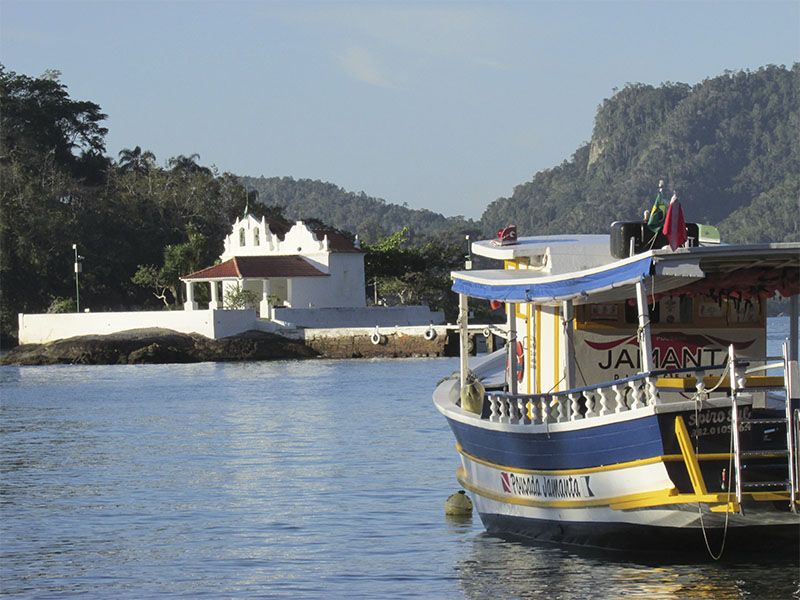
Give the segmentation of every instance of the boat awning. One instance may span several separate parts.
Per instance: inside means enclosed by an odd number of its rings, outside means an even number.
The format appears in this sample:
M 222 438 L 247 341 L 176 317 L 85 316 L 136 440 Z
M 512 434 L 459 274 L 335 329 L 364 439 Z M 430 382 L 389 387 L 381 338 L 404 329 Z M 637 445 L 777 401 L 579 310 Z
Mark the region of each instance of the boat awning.
M 633 260 L 624 260 L 602 268 L 597 268 L 573 273 L 568 276 L 546 276 L 527 270 L 504 269 L 479 271 L 464 271 L 453 273 L 454 282 L 453 291 L 472 297 L 507 302 L 521 302 L 554 303 L 569 299 L 577 300 L 602 292 L 609 292 L 624 287 L 631 287 L 644 276 L 650 276 L 653 263 L 653 257 L 649 255 L 644 257 L 637 257 Z
M 691 291 L 692 285 L 712 275 L 729 281 L 730 287 L 735 287 L 740 275 L 757 269 L 760 283 L 764 281 L 766 273 L 779 274 L 785 279 L 788 272 L 790 279 L 792 269 L 796 270 L 800 255 L 797 244 L 769 244 L 771 245 L 687 249 L 674 252 L 656 250 L 611 262 L 600 267 L 554 275 L 541 271 L 526 269 L 502 269 L 453 272 L 453 291 L 472 297 L 507 302 L 533 302 L 541 304 L 556 304 L 571 299 L 575 304 L 613 302 L 635 298 L 635 284 L 644 277 L 648 295 L 656 296 L 680 288 Z M 785 293 L 778 282 L 771 290 Z

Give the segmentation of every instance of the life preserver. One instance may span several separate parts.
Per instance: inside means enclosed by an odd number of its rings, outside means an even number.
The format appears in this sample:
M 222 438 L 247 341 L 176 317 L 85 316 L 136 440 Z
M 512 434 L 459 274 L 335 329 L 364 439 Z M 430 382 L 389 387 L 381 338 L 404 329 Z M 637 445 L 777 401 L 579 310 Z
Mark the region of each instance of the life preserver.
M 376 331 L 371 335 L 370 340 L 373 345 L 377 345 L 381 344 L 383 340 L 383 336 L 382 336 Z
M 522 382 L 524 375 L 525 371 L 524 358 L 524 350 L 522 342 L 517 341 L 515 345 L 516 357 L 516 378 L 517 382 Z M 507 371 L 509 367 L 507 363 Z
M 437 333 L 433 327 L 429 327 L 424 333 L 424 339 L 428 341 L 431 341 L 436 338 Z
M 497 310 L 502 306 L 502 302 L 501 302 L 497 300 L 490 300 L 489 302 L 490 308 L 492 311 Z

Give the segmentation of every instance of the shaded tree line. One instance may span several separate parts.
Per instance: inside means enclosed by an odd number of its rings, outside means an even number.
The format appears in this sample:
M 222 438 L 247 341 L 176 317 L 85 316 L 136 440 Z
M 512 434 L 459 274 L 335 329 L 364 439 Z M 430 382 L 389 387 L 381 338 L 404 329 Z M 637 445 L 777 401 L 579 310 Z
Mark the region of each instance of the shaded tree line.
M 604 233 L 614 220 L 638 220 L 653 199 L 658 179 L 667 179 L 668 190 L 677 189 L 689 221 L 719 225 L 726 241 L 800 240 L 796 212 L 799 194 L 796 174 L 800 171 L 800 65 L 789 67 L 767 66 L 754 71 L 727 72 L 694 85 L 668 82 L 658 86 L 635 83 L 627 85 L 599 105 L 591 138 L 558 166 L 538 172 L 531 181 L 516 186 L 511 196 L 489 203 L 479 222 L 391 204 L 363 193 L 348 192 L 330 183 L 285 177 L 241 177 L 244 186 L 258 192 L 261 203 L 280 208 L 292 220 L 315 215 L 334 226 L 359 234 L 369 244 L 407 227 L 407 243 L 414 248 L 440 238 L 457 245 L 467 232 L 475 237 L 493 237 L 497 229 L 509 223 L 517 224 L 521 235 L 568 232 L 579 233 Z
M 444 310 L 452 319 L 455 299 L 449 292 L 449 271 L 461 267 L 466 247 L 465 235 L 492 237 L 500 226 L 516 222 L 521 234 L 606 232 L 612 220 L 638 220 L 652 200 L 655 184 L 662 177 L 679 192 L 688 220 L 719 225 L 726 241 L 795 241 L 800 239 L 797 213 L 800 202 L 800 97 L 800 65 L 790 68 L 770 66 L 753 71 L 730 72 L 692 86 L 668 82 L 659 87 L 630 83 L 599 106 L 590 142 L 577 149 L 571 158 L 517 186 L 511 196 L 490 202 L 479 222 L 396 205 L 324 182 L 284 177 L 240 177 L 200 164 L 198 154 L 171 156 L 160 167 L 154 154 L 140 146 L 123 150 L 114 158 L 105 155 L 105 115 L 96 103 L 72 99 L 56 70 L 34 78 L 0 69 L 0 335 L 16 334 L 17 313 L 65 309 L 74 294 L 73 242 L 85 258 L 81 282 L 81 303 L 95 310 L 173 306 L 182 301 L 178 276 L 216 261 L 231 223 L 248 205 L 250 212 L 288 225 L 290 220 L 318 221 L 359 236 L 365 244 L 368 287 L 377 279 L 380 296 L 408 303 L 422 302 Z
M 754 71 L 729 72 L 691 86 L 679 83 L 666 83 L 658 87 L 631 83 L 599 106 L 591 139 L 558 167 L 537 173 L 532 180 L 516 187 L 511 197 L 498 199 L 488 206 L 481 220 L 483 233 L 490 236 L 499 223 L 514 222 L 522 235 L 566 232 L 603 234 L 613 220 L 638 221 L 654 197 L 657 180 L 665 178 L 669 190 L 677 190 L 688 220 L 720 226 L 725 241 L 784 241 L 800 239 L 796 214 L 800 195 L 796 174 L 800 172 L 800 64 L 792 67 L 767 66 Z
M 232 218 L 244 210 L 248 195 L 236 177 L 199 164 L 197 154 L 172 157 L 160 168 L 153 153 L 138 147 L 120 151 L 117 161 L 105 155 L 106 116 L 94 102 L 73 100 L 54 71 L 36 79 L 0 68 L 0 181 L 0 283 L 0 332 L 7 336 L 16 334 L 17 313 L 65 309 L 75 294 L 73 243 L 84 258 L 80 282 L 81 305 L 96 310 L 157 306 L 165 301 L 155 297 L 142 269 L 167 281 L 160 294 L 171 304 L 181 301 L 177 276 L 215 261 Z

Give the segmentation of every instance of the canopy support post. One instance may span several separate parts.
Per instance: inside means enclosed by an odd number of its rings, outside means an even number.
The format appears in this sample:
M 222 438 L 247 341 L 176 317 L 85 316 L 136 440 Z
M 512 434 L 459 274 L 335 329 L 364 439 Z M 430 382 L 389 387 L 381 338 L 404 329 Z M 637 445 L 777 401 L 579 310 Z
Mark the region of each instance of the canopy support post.
M 575 363 L 574 340 L 574 328 L 572 323 L 574 316 L 574 309 L 572 300 L 567 300 L 562 303 L 562 321 L 564 329 L 565 342 L 564 347 L 564 359 L 565 363 L 564 368 L 564 373 L 566 389 L 571 389 L 575 387 Z
M 636 285 L 636 289 L 638 313 L 638 321 L 639 327 L 638 334 L 641 357 L 641 372 L 646 373 L 653 370 L 652 347 L 652 341 L 649 310 L 647 299 L 647 293 L 645 287 L 644 278 L 642 275 Z
M 508 313 L 507 315 L 508 321 L 508 341 L 507 346 L 508 358 L 507 363 L 509 366 L 507 377 L 509 393 L 515 396 L 518 392 L 517 372 L 518 366 L 517 361 L 518 359 L 516 350 L 517 336 L 516 315 L 517 307 L 516 303 L 507 302 L 506 305 Z
M 795 295 L 790 297 L 789 306 L 790 304 L 790 329 L 789 360 L 798 361 L 798 321 L 800 318 L 800 296 Z
M 460 385 L 463 390 L 466 385 L 468 366 L 469 345 L 468 332 L 468 298 L 464 293 L 459 293 L 459 310 L 458 319 L 460 343 L 460 349 L 459 353 L 460 359 Z

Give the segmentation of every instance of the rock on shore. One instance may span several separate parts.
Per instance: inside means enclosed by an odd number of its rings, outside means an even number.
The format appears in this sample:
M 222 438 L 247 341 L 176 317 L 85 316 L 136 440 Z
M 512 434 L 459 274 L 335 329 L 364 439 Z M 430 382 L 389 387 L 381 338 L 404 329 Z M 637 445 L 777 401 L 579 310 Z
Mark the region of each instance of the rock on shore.
M 138 364 L 185 363 L 213 361 L 273 360 L 311 358 L 318 356 L 317 352 L 301 342 L 275 334 L 257 331 L 250 331 L 231 337 L 214 340 L 195 334 L 185 334 L 165 329 L 138 329 L 107 335 L 95 335 L 74 337 L 43 344 L 28 344 L 18 346 L 0 357 L 0 364 L 9 365 L 86 364 Z

